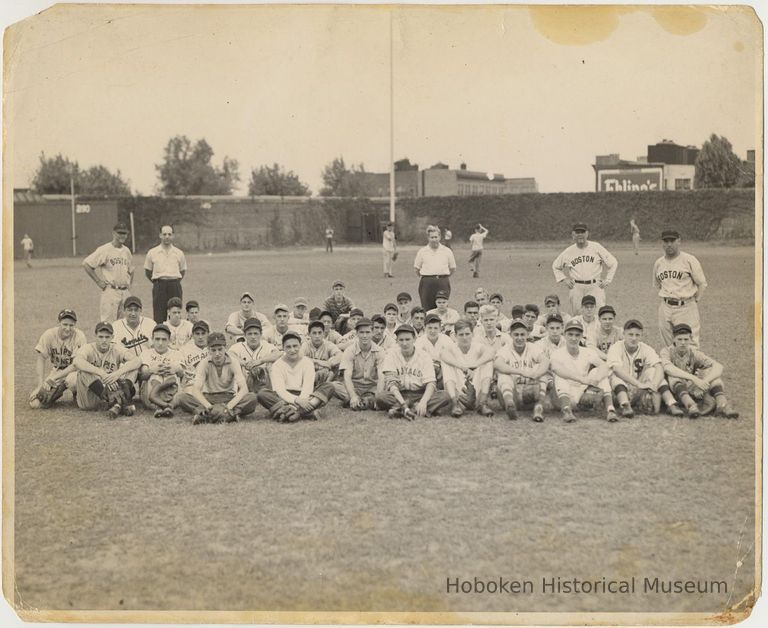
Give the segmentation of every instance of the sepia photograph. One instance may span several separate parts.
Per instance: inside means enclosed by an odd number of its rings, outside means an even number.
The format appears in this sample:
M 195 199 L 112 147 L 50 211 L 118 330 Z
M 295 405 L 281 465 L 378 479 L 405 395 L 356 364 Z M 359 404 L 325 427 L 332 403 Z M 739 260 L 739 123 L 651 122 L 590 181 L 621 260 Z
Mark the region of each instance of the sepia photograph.
M 97 4 L 54 4 L 7 27 L 3 39 L 2 585 L 9 612 L 32 622 L 145 623 L 604 625 L 732 624 L 748 619 L 760 596 L 762 555 L 763 25 L 752 6 L 650 5 Z

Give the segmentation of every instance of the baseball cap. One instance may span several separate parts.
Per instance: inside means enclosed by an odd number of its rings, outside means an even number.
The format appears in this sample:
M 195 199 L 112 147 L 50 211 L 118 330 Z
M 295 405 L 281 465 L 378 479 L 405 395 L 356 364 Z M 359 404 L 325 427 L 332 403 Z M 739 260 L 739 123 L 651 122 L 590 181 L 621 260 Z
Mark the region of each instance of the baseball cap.
M 123 306 L 126 309 L 131 306 L 136 306 L 140 308 L 143 308 L 140 298 L 134 296 L 130 296 L 125 299 Z
M 255 300 L 251 293 L 247 291 L 246 291 L 242 293 L 239 299 L 240 302 L 243 298 L 247 297 L 251 299 L 251 301 L 255 301 Z
M 294 306 L 302 305 L 306 307 L 308 307 L 308 300 L 304 297 L 296 297 L 294 301 Z
M 97 334 L 101 331 L 106 331 L 112 334 L 114 333 L 113 328 L 111 324 L 107 322 L 100 322 L 96 324 L 95 332 Z
M 510 328 L 509 327 L 510 332 L 516 329 L 526 329 L 527 331 L 527 327 L 524 322 L 523 322 L 519 320 L 516 320 L 511 323 Z
M 153 329 L 153 334 L 158 331 L 162 331 L 166 333 L 170 338 L 171 334 L 170 330 L 168 326 L 162 323 L 156 325 Z
M 406 292 L 402 292 L 397 295 L 396 300 L 399 304 L 399 302 L 404 300 L 408 301 L 412 301 L 412 298 L 410 294 Z
M 243 332 L 244 332 L 251 328 L 258 328 L 261 332 L 262 328 L 262 323 L 258 318 L 252 317 L 245 320 L 243 327 Z
M 333 316 L 330 311 L 325 310 L 321 310 L 323 311 L 320 311 L 317 317 L 320 319 L 326 316 L 333 318 Z
M 586 295 L 582 298 L 581 303 L 583 305 L 589 304 L 596 305 L 596 298 L 592 295 L 587 294 L 589 295 Z
M 661 238 L 662 240 L 671 239 L 679 239 L 680 235 L 678 231 L 673 229 L 662 230 Z
M 119 222 L 121 223 L 117 223 L 113 228 L 113 232 L 114 231 L 118 233 L 129 233 L 129 229 L 127 225 L 125 223 Z
M 415 329 L 411 325 L 407 324 L 403 324 L 398 326 L 395 332 L 396 337 L 402 333 L 409 333 L 415 336 L 416 334 Z
M 324 331 L 325 330 L 325 326 L 321 321 L 317 320 L 312 320 L 308 325 L 308 332 L 310 332 L 315 328 L 319 328 Z
M 588 227 L 586 223 L 580 222 L 573 224 L 573 231 L 576 232 L 584 231 L 588 231 Z
M 278 303 L 274 308 L 273 313 L 277 313 L 279 311 L 283 311 L 287 313 L 289 312 L 289 310 L 288 306 L 282 303 Z
M 226 339 L 223 333 L 219 332 L 213 332 L 209 334 L 207 341 L 207 347 L 220 346 L 226 346 Z
M 309 312 L 309 319 L 312 320 L 318 320 L 321 316 L 322 312 L 320 308 L 318 307 L 313 307 Z
M 490 295 L 489 300 L 491 301 L 495 299 L 497 299 L 503 302 L 503 296 L 499 293 L 494 293 Z
M 442 323 L 442 321 L 440 317 L 436 314 L 429 314 L 428 316 L 427 314 L 425 321 L 425 325 L 428 324 L 437 322 L 438 323 Z
M 518 316 L 521 317 L 525 314 L 525 310 L 524 306 L 520 305 L 516 305 L 511 308 L 511 315 L 513 318 Z
M 600 307 L 598 311 L 598 316 L 601 316 L 606 313 L 610 313 L 614 315 L 615 317 L 616 313 L 616 312 L 612 305 L 605 305 L 601 307 Z
M 360 328 L 361 327 L 367 326 L 368 327 L 372 327 L 372 320 L 367 318 L 363 317 L 356 323 L 355 328 L 356 330 Z
M 195 307 L 199 309 L 199 305 L 198 301 L 194 300 L 189 300 L 186 304 L 185 308 L 188 312 L 191 308 Z
M 398 311 L 398 309 L 396 305 L 392 303 L 388 303 L 383 307 L 383 312 L 385 313 L 390 310 Z
M 645 329 L 639 320 L 635 319 L 630 319 L 625 322 L 623 329 L 626 330 L 632 328 L 636 328 L 641 330 Z
M 353 308 L 350 312 L 349 317 L 356 316 L 360 316 L 360 317 L 364 316 L 364 313 L 362 309 L 358 308 Z
M 681 324 L 674 325 L 672 329 L 673 337 L 681 334 L 691 334 L 692 330 L 690 326 L 684 323 L 679 323 Z
M 70 309 L 64 309 L 59 312 L 58 317 L 58 322 L 65 318 L 69 318 L 77 323 L 77 316 L 74 310 Z
M 333 281 L 332 288 L 339 287 L 345 288 L 346 287 L 343 281 L 339 280 Z
M 525 312 L 534 312 L 538 315 L 540 311 L 538 305 L 534 304 L 527 304 L 524 306 Z
M 564 331 L 575 330 L 580 331 L 583 335 L 584 329 L 582 324 L 579 320 L 571 319 L 565 326 Z
M 546 321 L 546 325 L 550 324 L 552 322 L 558 322 L 562 324 L 563 322 L 563 317 L 558 314 L 552 314 L 547 317 Z
M 444 299 L 448 300 L 449 296 L 447 292 L 443 290 L 438 290 L 435 295 L 435 299 Z
M 379 314 L 376 314 L 371 317 L 371 323 L 377 323 L 382 325 L 386 325 L 386 320 L 383 315 Z
M 301 337 L 298 333 L 290 331 L 288 331 L 283 335 L 282 340 L 282 345 L 285 345 L 286 341 L 291 340 L 289 339 L 294 339 L 301 343 L 302 341 Z
M 556 295 L 547 295 L 544 300 L 545 307 L 551 304 L 555 304 L 556 305 L 560 303 L 560 298 Z
M 211 331 L 207 322 L 203 320 L 199 320 L 194 323 L 192 327 L 193 332 L 199 329 L 201 329 L 207 332 Z

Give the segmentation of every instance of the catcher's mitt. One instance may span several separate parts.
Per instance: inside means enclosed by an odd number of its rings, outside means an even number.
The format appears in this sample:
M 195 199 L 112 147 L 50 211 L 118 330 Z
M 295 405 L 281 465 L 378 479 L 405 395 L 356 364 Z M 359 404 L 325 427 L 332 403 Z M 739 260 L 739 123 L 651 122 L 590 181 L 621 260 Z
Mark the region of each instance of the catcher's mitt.
M 224 422 L 228 421 L 231 417 L 231 413 L 229 409 L 224 403 L 219 403 L 214 405 L 207 413 L 208 418 L 211 423 L 217 423 Z
M 631 405 L 645 415 L 651 415 L 655 414 L 654 399 L 653 393 L 649 390 L 641 389 L 634 395 L 631 401 Z
M 30 398 L 30 406 L 34 408 L 38 407 L 43 408 L 49 408 L 63 395 L 67 388 L 66 381 L 63 379 L 56 382 L 48 379 Z
M 250 368 L 249 367 L 248 372 L 254 382 L 258 384 L 268 384 L 268 373 L 267 369 L 262 366 L 254 366 Z

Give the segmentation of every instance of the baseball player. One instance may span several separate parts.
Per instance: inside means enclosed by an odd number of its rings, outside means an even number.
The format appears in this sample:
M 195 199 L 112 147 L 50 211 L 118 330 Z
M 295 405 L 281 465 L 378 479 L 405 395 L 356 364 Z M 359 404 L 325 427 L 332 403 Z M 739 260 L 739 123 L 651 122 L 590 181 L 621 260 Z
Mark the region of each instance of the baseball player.
M 325 232 L 326 249 L 326 253 L 333 253 L 333 247 L 334 229 L 330 225 L 326 227 Z
M 673 344 L 661 350 L 660 357 L 671 388 L 686 408 L 689 417 L 694 418 L 709 413 L 714 409 L 716 415 L 728 418 L 738 418 L 739 413 L 734 410 L 726 397 L 722 380 L 723 366 L 693 346 L 693 333 L 689 324 L 681 323 L 673 328 Z
M 660 303 L 659 308 L 659 327 L 663 346 L 670 346 L 673 342 L 673 326 L 680 324 L 686 324 L 691 328 L 693 345 L 699 346 L 700 338 L 700 321 L 698 304 L 707 286 L 707 281 L 699 261 L 693 256 L 680 250 L 680 233 L 675 230 L 663 230 L 662 237 L 664 255 L 655 261 L 653 271 L 653 286 L 659 290 Z
M 294 301 L 293 311 L 288 320 L 289 329 L 298 333 L 305 337 L 308 333 L 308 325 L 310 321 L 308 314 L 307 316 L 308 302 L 305 297 L 297 297 Z
M 448 294 L 443 291 L 438 291 L 435 296 L 435 308 L 427 312 L 427 318 L 431 315 L 437 315 L 440 322 L 440 331 L 444 334 L 452 334 L 453 332 L 455 323 L 460 319 L 460 315 L 455 309 L 448 307 Z
M 493 373 L 494 349 L 474 339 L 474 325 L 470 320 L 460 319 L 454 326 L 454 341 L 445 345 L 440 355 L 444 386 L 452 404 L 451 415 L 455 417 L 461 417 L 466 409 L 475 408 L 482 416 L 492 416 L 493 412 L 488 405 L 488 399 Z
M 46 330 L 40 337 L 35 347 L 37 384 L 29 396 L 29 406 L 34 409 L 51 407 L 55 401 L 59 399 L 67 389 L 75 391 L 76 375 L 76 370 L 72 363 L 74 356 L 78 349 L 87 343 L 86 337 L 82 331 L 76 328 L 77 316 L 74 310 L 64 309 L 58 313 L 58 326 Z M 46 364 L 47 360 L 52 364 L 49 372 Z
M 94 281 L 101 291 L 100 305 L 99 310 L 100 320 L 106 322 L 113 322 L 122 315 L 123 300 L 130 295 L 129 290 L 132 283 L 135 270 L 131 251 L 125 244 L 129 231 L 126 225 L 120 223 L 114 226 L 111 241 L 99 247 L 90 255 L 83 260 L 83 267 L 87 275 Z
M 479 223 L 475 226 L 474 233 L 469 238 L 471 249 L 469 260 L 470 269 L 474 278 L 479 278 L 480 261 L 482 256 L 484 240 L 487 236 L 489 231 Z
M 24 253 L 24 259 L 27 267 L 32 268 L 31 260 L 33 255 L 34 249 L 34 243 L 30 236 L 26 233 L 25 233 L 20 243 L 21 243 Z
M 411 316 L 409 324 L 413 327 L 417 338 L 426 333 L 424 328 L 426 319 L 426 312 L 421 306 L 415 306 L 411 311 Z M 396 344 L 396 340 L 392 339 L 392 345 Z
M 242 327 L 245 321 L 251 318 L 257 318 L 261 321 L 264 332 L 270 331 L 272 327 L 271 323 L 265 315 L 253 309 L 254 299 L 252 295 L 247 291 L 242 293 L 240 300 L 240 310 L 232 313 L 228 319 L 224 330 L 228 335 L 230 342 L 242 342 L 244 338 L 244 331 Z
M 271 370 L 271 388 L 262 388 L 257 395 L 259 403 L 269 411 L 272 418 L 279 422 L 295 422 L 301 420 L 318 420 L 316 411 L 325 405 L 335 392 L 332 381 L 315 386 L 315 369 L 311 360 L 301 355 L 301 337 L 294 332 L 288 331 L 282 337 L 283 355 L 273 363 Z
M 479 312 L 481 326 L 475 328 L 474 333 L 475 339 L 497 350 L 512 341 L 508 335 L 500 331 L 497 327 L 497 311 L 495 307 L 489 304 L 480 307 Z
M 258 405 L 257 395 L 249 391 L 239 361 L 227 353 L 227 339 L 222 332 L 213 332 L 208 335 L 207 344 L 209 355 L 201 360 L 195 370 L 194 381 L 178 395 L 177 404 L 181 409 L 193 415 L 193 426 L 204 423 L 237 422 L 240 416 L 253 413 Z
M 474 297 L 475 301 L 477 302 L 479 306 L 486 305 L 484 304 L 489 304 L 490 300 L 490 296 L 488 291 L 484 287 L 479 287 L 475 290 Z
M 245 337 L 244 342 L 234 344 L 229 350 L 230 355 L 238 359 L 245 374 L 248 390 L 257 394 L 262 388 L 269 388 L 270 384 L 269 373 L 272 364 L 282 356 L 282 351 L 262 338 L 262 325 L 260 320 L 256 318 L 251 318 L 246 320 L 243 326 Z
M 383 269 L 385 278 L 392 278 L 393 263 L 397 257 L 397 244 L 394 229 L 394 224 L 390 222 L 387 224 L 383 234 L 382 242 L 383 258 Z
M 354 305 L 350 299 L 344 295 L 345 287 L 344 281 L 337 280 L 332 283 L 332 292 L 331 296 L 327 298 L 323 306 L 323 310 L 330 312 L 337 330 L 341 333 L 343 333 L 339 326 L 346 318 L 354 307 Z
M 263 337 L 265 341 L 275 346 L 282 346 L 282 341 L 283 335 L 289 331 L 288 321 L 290 316 L 289 309 L 287 305 L 281 303 L 276 305 L 273 311 L 274 315 L 274 324 L 270 329 L 263 332 Z
M 356 337 L 356 325 L 359 320 L 365 316 L 362 310 L 358 308 L 353 308 L 350 312 L 345 322 L 345 327 L 349 329 L 337 343 L 338 348 L 343 351 L 355 341 Z
M 472 322 L 475 328 L 480 327 L 480 318 L 479 313 L 480 305 L 475 301 L 466 301 L 463 308 L 464 312 L 464 317 Z
M 152 320 L 142 316 L 143 307 L 140 299 L 135 296 L 128 296 L 124 302 L 124 318 L 119 319 L 113 324 L 114 334 L 114 341 L 127 350 L 132 357 L 137 356 L 150 347 L 152 333 L 156 323 Z
M 533 341 L 537 340 L 545 334 L 544 330 L 540 330 L 535 326 L 540 314 L 540 310 L 537 304 L 528 303 L 524 306 L 523 321 L 529 333 L 528 340 Z
M 606 354 L 611 346 L 623 339 L 623 332 L 621 328 L 614 325 L 616 314 L 615 309 L 610 305 L 604 305 L 598 311 L 598 319 L 599 325 L 595 337 L 594 346 L 601 354 Z
M 201 320 L 200 315 L 200 307 L 198 301 L 194 300 L 191 300 L 186 303 L 185 307 L 186 313 L 186 318 L 189 322 L 193 324 Z
M 580 321 L 583 331 L 583 340 L 585 344 L 592 347 L 596 346 L 600 325 L 597 315 L 596 299 L 593 295 L 589 294 L 583 297 L 581 301 L 581 308 L 580 313 L 573 316 L 573 320 Z
M 552 266 L 556 282 L 565 284 L 569 290 L 569 299 L 572 313 L 577 313 L 583 297 L 588 294 L 595 297 L 597 305 L 601 306 L 605 304 L 605 289 L 612 281 L 617 269 L 618 263 L 615 257 L 610 253 L 599 243 L 588 240 L 589 231 L 585 223 L 577 223 L 573 226 L 572 235 L 574 244 L 565 249 L 555 260 Z
M 558 295 L 553 294 L 545 296 L 544 301 L 544 311 L 542 312 L 537 320 L 537 326 L 546 327 L 548 318 L 553 315 L 557 315 L 562 319 L 563 324 L 569 320 L 569 316 L 560 309 L 560 300 Z
M 406 292 L 402 292 L 397 295 L 396 299 L 398 310 L 398 314 L 397 318 L 398 324 L 405 324 L 410 322 L 412 303 L 412 298 L 410 294 Z
M 508 332 L 511 321 L 503 312 L 503 296 L 499 293 L 494 293 L 490 295 L 489 302 L 492 305 L 497 308 L 497 324 L 500 330 L 504 332 Z
M 425 334 L 415 339 L 415 347 L 426 352 L 432 359 L 435 372 L 437 389 L 440 390 L 444 388 L 440 361 L 443 350 L 448 346 L 454 343 L 453 339 L 441 332 L 442 324 L 440 317 L 436 314 L 432 313 L 427 315 L 425 322 Z
M 502 405 L 509 419 L 517 419 L 517 409 L 533 408 L 532 418 L 535 423 L 544 421 L 542 401 L 547 393 L 547 381 L 541 378 L 549 371 L 549 359 L 538 346 L 528 341 L 529 329 L 523 321 L 513 321 L 510 328 L 511 343 L 499 349 L 494 360 L 494 369 L 497 373 L 497 387 Z
M 383 315 L 377 314 L 371 317 L 372 332 L 371 341 L 385 351 L 397 346 L 396 340 L 390 335 L 385 333 L 386 327 L 386 321 Z
M 209 355 L 207 342 L 210 331 L 209 326 L 206 321 L 200 320 L 194 323 L 192 329 L 192 339 L 188 342 L 179 350 L 180 358 L 180 362 L 184 370 L 184 374 L 181 384 L 182 391 L 193 384 L 195 376 L 196 368 L 199 363 Z
M 551 314 L 547 319 L 545 327 L 546 332 L 543 338 L 538 341 L 536 345 L 542 356 L 549 364 L 553 352 L 565 346 L 565 339 L 563 335 L 563 318 L 558 314 Z M 559 402 L 554 383 L 554 378 L 551 368 L 541 377 L 545 390 L 549 395 L 549 399 L 553 407 L 559 407 Z
M 376 407 L 381 410 L 387 410 L 389 418 L 403 418 L 411 421 L 418 416 L 434 416 L 451 406 L 451 400 L 447 393 L 436 389 L 436 379 L 432 360 L 427 353 L 415 347 L 415 333 L 411 325 L 400 325 L 396 331 L 398 347 L 387 352 L 381 368 L 384 381 L 382 389 L 376 396 Z
M 125 377 L 125 373 L 118 370 L 130 359 L 131 355 L 127 350 L 113 341 L 114 335 L 112 325 L 107 322 L 100 322 L 95 327 L 96 341 L 82 346 L 74 356 L 73 363 L 78 372 L 76 382 L 77 392 L 76 396 L 78 407 L 85 410 L 92 410 L 102 407 L 108 407 L 107 416 L 113 420 L 121 415 L 132 416 L 136 410 L 133 400 L 135 389 L 133 383 Z
M 382 390 L 383 379 L 379 376 L 385 353 L 384 349 L 372 342 L 372 321 L 362 317 L 356 324 L 357 337 L 354 343 L 344 350 L 339 367 L 343 378 L 342 382 L 334 382 L 334 394 L 342 403 L 344 407 L 348 406 L 353 410 L 376 410 L 375 400 L 376 394 Z
M 657 414 L 660 409 L 662 398 L 672 416 L 682 416 L 683 412 L 677 404 L 665 377 L 660 358 L 654 349 L 642 341 L 644 327 L 641 322 L 635 319 L 629 319 L 624 325 L 624 338 L 609 347 L 606 358 L 607 366 L 612 369 L 611 386 L 623 417 L 630 418 L 634 416 L 633 406 L 646 414 Z
M 170 348 L 178 351 L 192 338 L 192 323 L 182 318 L 182 300 L 176 297 L 174 297 L 168 300 L 168 314 L 165 323 L 171 332 Z
M 601 398 L 606 410 L 606 417 L 609 422 L 617 422 L 618 418 L 613 403 L 609 378 L 610 370 L 593 348 L 580 346 L 583 334 L 583 327 L 580 321 L 571 319 L 565 326 L 565 334 L 566 346 L 551 352 L 550 368 L 554 374 L 555 386 L 562 412 L 563 420 L 568 423 L 576 421 L 571 406 L 576 405 L 583 407 L 595 406 L 597 401 Z
M 338 344 L 342 337 L 333 327 L 333 318 L 330 312 L 326 311 L 321 311 L 318 317 L 325 326 L 326 339 L 335 344 Z
M 633 244 L 634 254 L 637 255 L 639 254 L 639 245 L 641 237 L 640 236 L 640 230 L 634 218 L 630 219 L 630 226 L 631 236 Z
M 342 357 L 342 351 L 338 346 L 326 340 L 324 334 L 324 324 L 320 321 L 312 321 L 308 327 L 309 336 L 305 340 L 301 348 L 301 355 L 312 360 L 315 368 L 315 384 L 320 384 L 334 380 L 338 371 L 338 366 Z
M 398 309 L 396 305 L 392 303 L 387 303 L 383 309 L 383 313 L 386 323 L 385 330 L 385 334 L 394 338 L 395 331 L 398 327 Z

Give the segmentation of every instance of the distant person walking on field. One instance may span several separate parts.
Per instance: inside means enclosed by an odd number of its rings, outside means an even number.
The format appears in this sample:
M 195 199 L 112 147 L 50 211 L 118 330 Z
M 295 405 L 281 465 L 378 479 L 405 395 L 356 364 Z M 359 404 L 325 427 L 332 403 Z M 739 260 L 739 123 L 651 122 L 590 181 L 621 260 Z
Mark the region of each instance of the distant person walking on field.
M 635 256 L 639 254 L 640 231 L 638 225 L 633 217 L 630 221 L 631 234 Z
M 440 243 L 441 236 L 440 229 L 430 225 L 427 229 L 428 244 L 419 250 L 415 259 L 414 266 L 416 273 L 420 280 L 418 289 L 422 308 L 428 311 L 436 308 L 436 296 L 439 291 L 444 291 L 448 299 L 451 293 L 450 276 L 457 268 L 453 251 Z
M 473 278 L 479 278 L 480 261 L 483 251 L 484 238 L 488 235 L 489 231 L 479 223 L 475 226 L 475 232 L 469 237 L 469 241 L 471 244 L 471 253 L 469 259 L 470 268 L 473 274 Z
M 146 257 L 144 267 L 146 276 L 153 284 L 153 313 L 155 321 L 164 321 L 166 318 L 169 299 L 176 297 L 183 300 L 181 281 L 188 270 L 184 253 L 173 245 L 174 232 L 171 225 L 163 225 L 160 234 L 161 244 L 149 250 Z
M 331 226 L 327 226 L 325 231 L 326 249 L 326 253 L 333 253 L 333 244 L 334 230 Z
M 111 241 L 99 247 L 90 255 L 83 260 L 83 266 L 86 273 L 97 285 L 101 291 L 99 314 L 101 322 L 111 323 L 122 317 L 124 300 L 130 295 L 129 290 L 133 280 L 134 272 L 132 253 L 125 243 L 129 233 L 128 227 L 122 223 L 118 223 L 113 229 Z
M 443 236 L 443 243 L 446 247 L 451 248 L 452 233 L 449 227 L 447 225 L 446 227 Z
M 33 241 L 28 234 L 25 233 L 23 239 L 20 241 L 24 251 L 24 259 L 26 264 L 28 268 L 32 268 L 31 260 L 34 248 L 34 244 Z
M 383 269 L 385 278 L 392 278 L 393 263 L 397 257 L 397 246 L 394 229 L 394 224 L 390 222 L 387 224 L 383 234 Z

